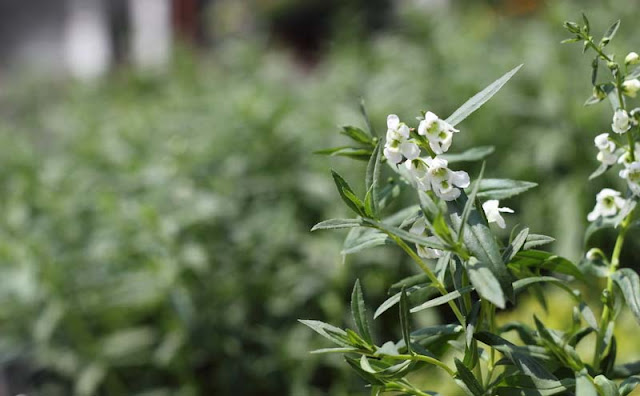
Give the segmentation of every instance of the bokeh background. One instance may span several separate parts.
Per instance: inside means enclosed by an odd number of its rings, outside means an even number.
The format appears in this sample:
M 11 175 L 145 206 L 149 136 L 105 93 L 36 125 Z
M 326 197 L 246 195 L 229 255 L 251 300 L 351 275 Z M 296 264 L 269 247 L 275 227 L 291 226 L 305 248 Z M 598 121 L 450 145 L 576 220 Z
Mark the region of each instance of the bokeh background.
M 536 181 L 540 186 L 522 197 L 504 202 L 518 213 L 507 220 L 557 238 L 553 251 L 578 261 L 584 252 L 582 237 L 596 192 L 604 186 L 624 187 L 613 173 L 589 183 L 587 177 L 597 166 L 593 137 L 609 128 L 611 111 L 607 104 L 584 109 L 582 104 L 590 94 L 590 61 L 577 46 L 562 45 L 564 19 L 579 19 L 581 10 L 589 15 L 593 30 L 603 32 L 618 17 L 623 24 L 611 48 L 621 55 L 640 50 L 640 4 L 634 1 L 556 0 L 58 0 L 1 1 L 0 6 L 0 341 L 0 395 L 340 395 L 365 394 L 364 385 L 337 356 L 308 355 L 309 350 L 328 345 L 295 320 L 309 317 L 348 327 L 348 299 L 354 280 L 360 277 L 371 308 L 382 302 L 391 283 L 416 271 L 394 247 L 384 247 L 343 259 L 340 253 L 343 232 L 308 232 L 320 220 L 348 215 L 332 185 L 328 169 L 335 168 L 360 190 L 364 165 L 347 159 L 312 155 L 314 150 L 347 143 L 336 133 L 340 125 L 364 126 L 357 107 L 361 96 L 380 134 L 390 112 L 409 120 L 425 109 L 446 117 L 467 98 L 521 62 L 526 66 L 493 100 L 461 124 L 453 152 L 479 145 L 496 145 L 497 151 L 488 159 L 486 176 Z M 529 320 L 535 311 L 561 329 L 572 307 L 558 295 L 551 294 L 553 310 L 547 316 L 539 305 L 524 296 L 518 309 L 504 313 L 502 319 Z M 637 325 L 624 317 L 618 336 L 622 360 L 638 360 Z M 378 342 L 400 337 L 394 311 L 373 322 Z M 625 265 L 633 266 L 639 254 L 638 234 L 632 233 L 623 255 Z M 415 318 L 418 323 L 438 322 L 441 312 L 432 311 Z M 603 231 L 590 242 L 610 248 L 612 236 Z M 425 372 L 425 384 L 437 389 L 438 373 Z M 466 171 L 476 175 L 479 164 L 467 164 Z

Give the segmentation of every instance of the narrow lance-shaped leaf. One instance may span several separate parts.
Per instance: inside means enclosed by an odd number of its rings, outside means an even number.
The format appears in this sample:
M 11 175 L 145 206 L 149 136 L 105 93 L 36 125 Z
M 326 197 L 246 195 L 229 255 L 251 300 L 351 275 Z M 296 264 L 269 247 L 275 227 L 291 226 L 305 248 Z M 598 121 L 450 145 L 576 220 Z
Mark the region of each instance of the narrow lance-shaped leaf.
M 495 151 L 495 146 L 481 146 L 469 149 L 461 153 L 448 153 L 439 155 L 439 159 L 440 158 L 447 160 L 449 164 L 460 162 L 465 162 L 478 161 L 484 159 Z
M 469 293 L 474 288 L 471 286 L 467 286 L 460 289 L 450 292 L 445 295 L 426 302 L 425 303 L 411 309 L 410 312 L 413 313 L 429 308 L 437 306 L 444 304 L 461 296 L 466 293 Z
M 472 97 L 459 108 L 450 116 L 446 120 L 446 122 L 453 126 L 457 125 L 485 103 L 499 91 L 506 83 L 523 65 L 519 65 L 488 86 L 483 90 Z
M 636 272 L 628 268 L 622 268 L 612 274 L 612 278 L 620 289 L 629 308 L 639 323 L 640 323 L 640 278 Z
M 351 310 L 353 319 L 360 334 L 364 340 L 373 345 L 373 341 L 370 332 L 368 321 L 366 315 L 366 308 L 360 283 L 359 279 L 357 279 L 352 292 L 351 301 Z
M 481 396 L 484 394 L 484 390 L 477 380 L 473 374 L 461 361 L 456 358 L 455 363 L 457 371 L 457 376 L 471 393 L 472 395 L 477 396 Z
M 372 124 L 367 112 L 365 104 L 364 98 L 360 98 L 359 108 L 365 122 L 366 123 L 369 134 L 373 137 L 377 136 L 376 132 Z
M 403 337 L 407 350 L 407 354 L 412 354 L 410 335 L 409 309 L 408 305 L 407 296 L 405 289 L 403 288 L 401 292 L 400 302 L 399 306 L 400 316 L 400 321 Z
M 340 133 L 346 136 L 359 143 L 366 144 L 372 144 L 372 137 L 368 134 L 359 128 L 351 126 L 343 126 Z
M 362 220 L 358 219 L 330 219 L 321 222 L 313 226 L 312 231 L 327 229 L 338 229 L 359 227 L 363 225 Z
M 477 196 L 482 199 L 494 199 L 501 200 L 515 196 L 537 186 L 536 183 L 524 181 L 505 179 L 484 179 L 478 182 L 480 185 Z
M 617 20 L 617 21 L 613 23 L 605 33 L 603 37 L 600 42 L 603 47 L 605 46 L 613 39 L 617 32 L 620 25 L 620 20 Z
M 332 170 L 332 175 L 337 188 L 340 195 L 343 200 L 353 211 L 362 216 L 366 216 L 364 210 L 364 206 L 363 202 L 359 199 L 345 180 L 336 172 Z
M 307 326 L 321 335 L 335 343 L 344 347 L 350 347 L 352 346 L 348 341 L 347 333 L 344 330 L 323 322 L 314 320 L 304 320 L 300 319 L 299 322 Z

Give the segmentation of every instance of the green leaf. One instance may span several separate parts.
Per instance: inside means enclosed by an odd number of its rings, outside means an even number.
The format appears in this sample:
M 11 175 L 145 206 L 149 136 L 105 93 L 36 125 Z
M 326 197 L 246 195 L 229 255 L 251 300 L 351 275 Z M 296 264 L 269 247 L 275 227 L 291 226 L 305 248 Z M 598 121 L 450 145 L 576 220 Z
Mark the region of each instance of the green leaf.
M 589 326 L 595 330 L 598 330 L 598 325 L 595 316 L 593 312 L 587 304 L 583 302 L 581 302 L 579 306 L 580 313 L 582 317 Z
M 620 25 L 620 20 L 618 20 L 612 24 L 605 33 L 603 37 L 600 42 L 600 44 L 603 48 L 605 46 L 613 39 L 617 32 Z
M 598 70 L 599 60 L 599 56 L 596 56 L 593 61 L 592 64 L 592 72 L 591 79 L 592 85 L 596 85 Z
M 505 305 L 505 295 L 498 280 L 492 272 L 491 268 L 487 263 L 478 261 L 474 256 L 466 263 L 466 267 L 471 283 L 482 298 L 487 300 L 499 308 L 504 309 Z
M 374 385 L 383 385 L 384 383 L 383 381 L 378 379 L 375 375 L 362 369 L 359 360 L 354 359 L 347 356 L 344 358 L 351 368 L 355 370 L 357 374 L 361 377 L 368 383 Z
M 517 280 L 513 283 L 513 287 L 515 291 L 520 291 L 526 289 L 529 285 L 546 282 L 553 284 L 568 292 L 575 301 L 580 303 L 580 299 L 566 283 L 566 281 L 561 280 L 557 278 L 546 276 L 536 276 L 534 277 L 529 277 Z
M 588 35 L 590 32 L 590 25 L 589 21 L 587 17 L 583 11 L 582 16 L 584 24 L 584 30 Z
M 584 374 L 576 374 L 576 395 L 585 396 L 598 396 L 598 393 L 594 385 L 588 377 Z
M 359 108 L 365 122 L 370 136 L 374 137 L 377 136 L 376 132 L 371 122 L 367 112 L 366 109 L 364 98 L 360 98 Z
M 584 276 L 577 266 L 570 261 L 566 259 L 548 252 L 537 250 L 525 250 L 517 253 L 513 259 L 508 265 L 519 269 L 526 268 L 531 268 L 548 270 L 573 276 L 584 281 Z
M 421 274 L 413 275 L 403 279 L 391 285 L 389 292 L 392 293 L 399 292 L 404 288 L 408 289 L 414 286 L 428 284 L 431 282 L 429 278 L 426 274 L 422 273 Z
M 411 309 L 410 312 L 413 313 L 426 309 L 444 304 L 450 301 L 460 297 L 464 294 L 469 293 L 474 288 L 471 286 L 467 286 L 460 289 L 453 291 L 442 296 L 426 302 L 425 303 Z
M 460 217 L 459 226 L 457 230 L 460 242 L 463 238 L 463 234 L 465 225 L 466 225 L 477 195 L 480 184 L 481 183 L 485 168 L 485 163 L 483 162 L 480 172 L 478 176 L 477 181 L 472 189 L 467 201 L 464 206 L 464 208 Z
M 640 323 L 640 278 L 636 272 L 628 268 L 621 268 L 611 275 L 613 280 L 621 290 L 628 307 L 634 315 L 637 321 Z
M 346 136 L 359 143 L 370 145 L 373 145 L 371 136 L 359 128 L 351 126 L 344 126 L 340 132 L 342 134 Z
M 412 355 L 410 334 L 409 311 L 406 290 L 403 288 L 401 292 L 399 311 L 400 311 L 400 323 L 404 341 L 407 348 L 407 353 Z
M 503 261 L 497 244 L 491 231 L 485 223 L 478 210 L 474 208 L 470 210 L 467 225 L 464 229 L 462 239 L 466 248 L 481 264 L 477 269 L 487 268 L 499 283 L 502 293 L 507 299 L 511 300 L 513 296 L 512 281 L 512 277 Z M 463 195 L 457 200 L 448 204 L 452 213 L 451 218 L 454 227 L 459 225 L 461 218 L 459 217 L 465 196 Z M 494 292 L 493 297 L 496 302 L 501 302 Z M 489 298 L 487 293 L 484 298 Z M 485 293 L 489 290 L 484 290 Z
M 543 245 L 551 243 L 555 241 L 555 238 L 543 235 L 537 234 L 528 234 L 526 241 L 523 247 L 524 250 L 529 250 L 535 247 L 543 246 Z
M 633 375 L 640 374 L 640 361 L 636 361 L 634 362 L 628 363 L 616 366 L 613 368 L 611 377 L 616 379 L 629 377 Z
M 331 148 L 314 151 L 313 154 L 325 155 L 334 156 L 341 156 L 348 157 L 359 160 L 368 161 L 371 156 L 372 150 L 367 148 L 363 148 L 346 146 L 341 146 L 339 147 Z
M 366 308 L 360 283 L 359 279 L 357 279 L 354 285 L 351 298 L 351 308 L 352 316 L 359 333 L 366 342 L 373 345 L 373 341 L 370 332 L 368 321 L 366 315 Z
M 453 154 L 451 153 L 439 155 L 439 159 L 440 158 L 447 160 L 449 164 L 461 162 L 465 162 L 478 161 L 484 159 L 495 151 L 495 146 L 482 146 L 469 149 L 461 153 Z
M 358 349 L 357 348 L 349 347 L 344 347 L 342 348 L 324 348 L 311 351 L 310 354 L 320 354 L 339 353 L 350 353 L 358 351 Z
M 346 255 L 355 253 L 370 248 L 386 244 L 392 244 L 393 242 L 389 237 L 389 236 L 375 229 L 362 227 L 360 228 L 355 228 L 351 229 L 344 242 L 341 254 Z
M 480 332 L 475 335 L 476 339 L 494 348 L 502 353 L 519 369 L 522 374 L 529 376 L 536 386 L 543 389 L 557 385 L 557 378 L 552 374 L 541 364 L 534 358 L 522 352 L 517 346 L 498 336 L 487 332 Z
M 640 378 L 638 377 L 630 377 L 622 381 L 619 387 L 619 394 L 620 396 L 624 396 L 628 395 L 636 388 L 639 383 L 640 385 Z
M 425 328 L 419 329 L 411 333 L 411 336 L 415 338 L 424 338 L 442 335 L 449 335 L 458 334 L 463 331 L 463 327 L 458 324 L 448 324 L 446 325 L 442 325 L 430 326 Z
M 303 324 L 307 326 L 321 335 L 335 343 L 344 347 L 353 347 L 348 341 L 349 340 L 347 334 L 344 330 L 323 322 L 314 320 L 305 320 L 299 319 L 298 321 Z
M 538 185 L 536 183 L 524 181 L 505 179 L 484 179 L 480 181 L 479 190 L 477 196 L 482 199 L 493 199 L 502 200 L 522 193 Z
M 381 163 L 381 151 L 382 149 L 381 142 L 378 142 L 372 154 L 367 166 L 365 182 L 365 186 L 368 192 L 371 191 L 372 207 L 374 213 L 377 214 L 378 208 L 378 203 L 380 200 L 380 185 Z
M 391 226 L 374 220 L 368 219 L 364 219 L 365 222 L 391 235 L 394 235 L 406 241 L 424 246 L 430 248 L 442 250 L 446 250 L 446 247 L 443 245 L 421 236 L 408 232 L 397 227 Z
M 612 372 L 617 356 L 617 344 L 616 337 L 612 335 L 609 349 L 606 355 L 602 358 L 601 365 L 602 371 L 607 375 Z
M 506 264 L 511 261 L 515 255 L 517 253 L 521 250 L 527 241 L 529 229 L 525 228 L 518 233 L 518 234 L 507 247 L 503 253 L 503 259 Z
M 466 388 L 470 391 L 472 395 L 477 396 L 481 396 L 484 394 L 484 390 L 473 374 L 460 360 L 456 358 L 455 363 L 457 371 L 456 377 L 462 381 Z
M 411 305 L 421 304 L 426 300 L 431 298 L 437 294 L 437 289 L 426 283 L 406 288 L 406 292 L 408 297 L 408 303 Z M 398 292 L 383 302 L 374 313 L 374 320 L 390 308 L 400 302 L 401 292 Z
M 363 202 L 359 199 L 345 180 L 336 172 L 332 170 L 332 175 L 337 188 L 340 195 L 343 200 L 353 211 L 362 216 L 366 217 L 366 215 Z
M 450 116 L 445 121 L 451 125 L 455 126 L 466 118 L 484 104 L 502 88 L 507 81 L 513 77 L 513 75 L 524 65 L 519 65 L 488 86 L 483 90 L 472 97 L 467 101 Z
M 360 227 L 364 224 L 361 219 L 330 219 L 321 222 L 313 226 L 312 231 L 328 229 L 340 229 L 349 228 Z

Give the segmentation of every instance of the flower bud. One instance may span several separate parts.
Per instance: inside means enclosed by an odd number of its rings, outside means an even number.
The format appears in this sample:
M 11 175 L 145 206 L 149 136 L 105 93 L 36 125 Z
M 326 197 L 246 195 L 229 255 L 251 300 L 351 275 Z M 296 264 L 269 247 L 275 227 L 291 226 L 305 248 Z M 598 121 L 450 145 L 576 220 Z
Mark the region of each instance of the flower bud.
M 630 52 L 625 58 L 625 64 L 628 65 L 634 65 L 640 63 L 640 56 L 635 52 Z
M 569 32 L 574 33 L 579 33 L 580 31 L 580 27 L 577 23 L 568 21 L 567 20 L 564 24 L 565 27 Z
M 586 259 L 592 261 L 596 261 L 601 260 L 605 258 L 604 253 L 598 248 L 591 248 L 586 254 Z
M 608 68 L 613 71 L 617 71 L 619 67 L 617 63 L 613 61 L 608 61 L 607 64 Z
M 625 81 L 622 84 L 623 93 L 630 97 L 636 97 L 637 92 L 640 90 L 640 80 L 636 79 L 633 79 Z
M 598 86 L 594 86 L 593 89 L 593 96 L 601 100 L 605 98 L 606 98 L 606 94 L 602 88 Z

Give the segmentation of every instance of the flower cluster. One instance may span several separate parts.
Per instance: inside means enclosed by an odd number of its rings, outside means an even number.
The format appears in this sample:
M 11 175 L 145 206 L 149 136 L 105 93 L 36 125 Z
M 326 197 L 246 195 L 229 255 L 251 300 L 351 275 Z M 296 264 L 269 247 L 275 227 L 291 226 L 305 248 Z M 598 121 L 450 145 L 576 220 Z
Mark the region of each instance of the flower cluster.
M 397 164 L 404 162 L 406 169 L 419 189 L 423 191 L 433 191 L 438 197 L 447 201 L 455 200 L 461 193 L 460 189 L 468 187 L 470 183 L 469 175 L 463 171 L 453 171 L 448 168 L 448 162 L 437 155 L 445 153 L 451 146 L 453 134 L 458 131 L 454 127 L 431 112 L 427 112 L 419 124 L 416 138 L 411 137 L 412 130 L 404 123 L 400 121 L 397 115 L 392 114 L 387 117 L 387 130 L 384 154 L 388 161 Z M 421 151 L 420 144 L 425 144 L 435 155 L 428 157 L 420 157 Z

